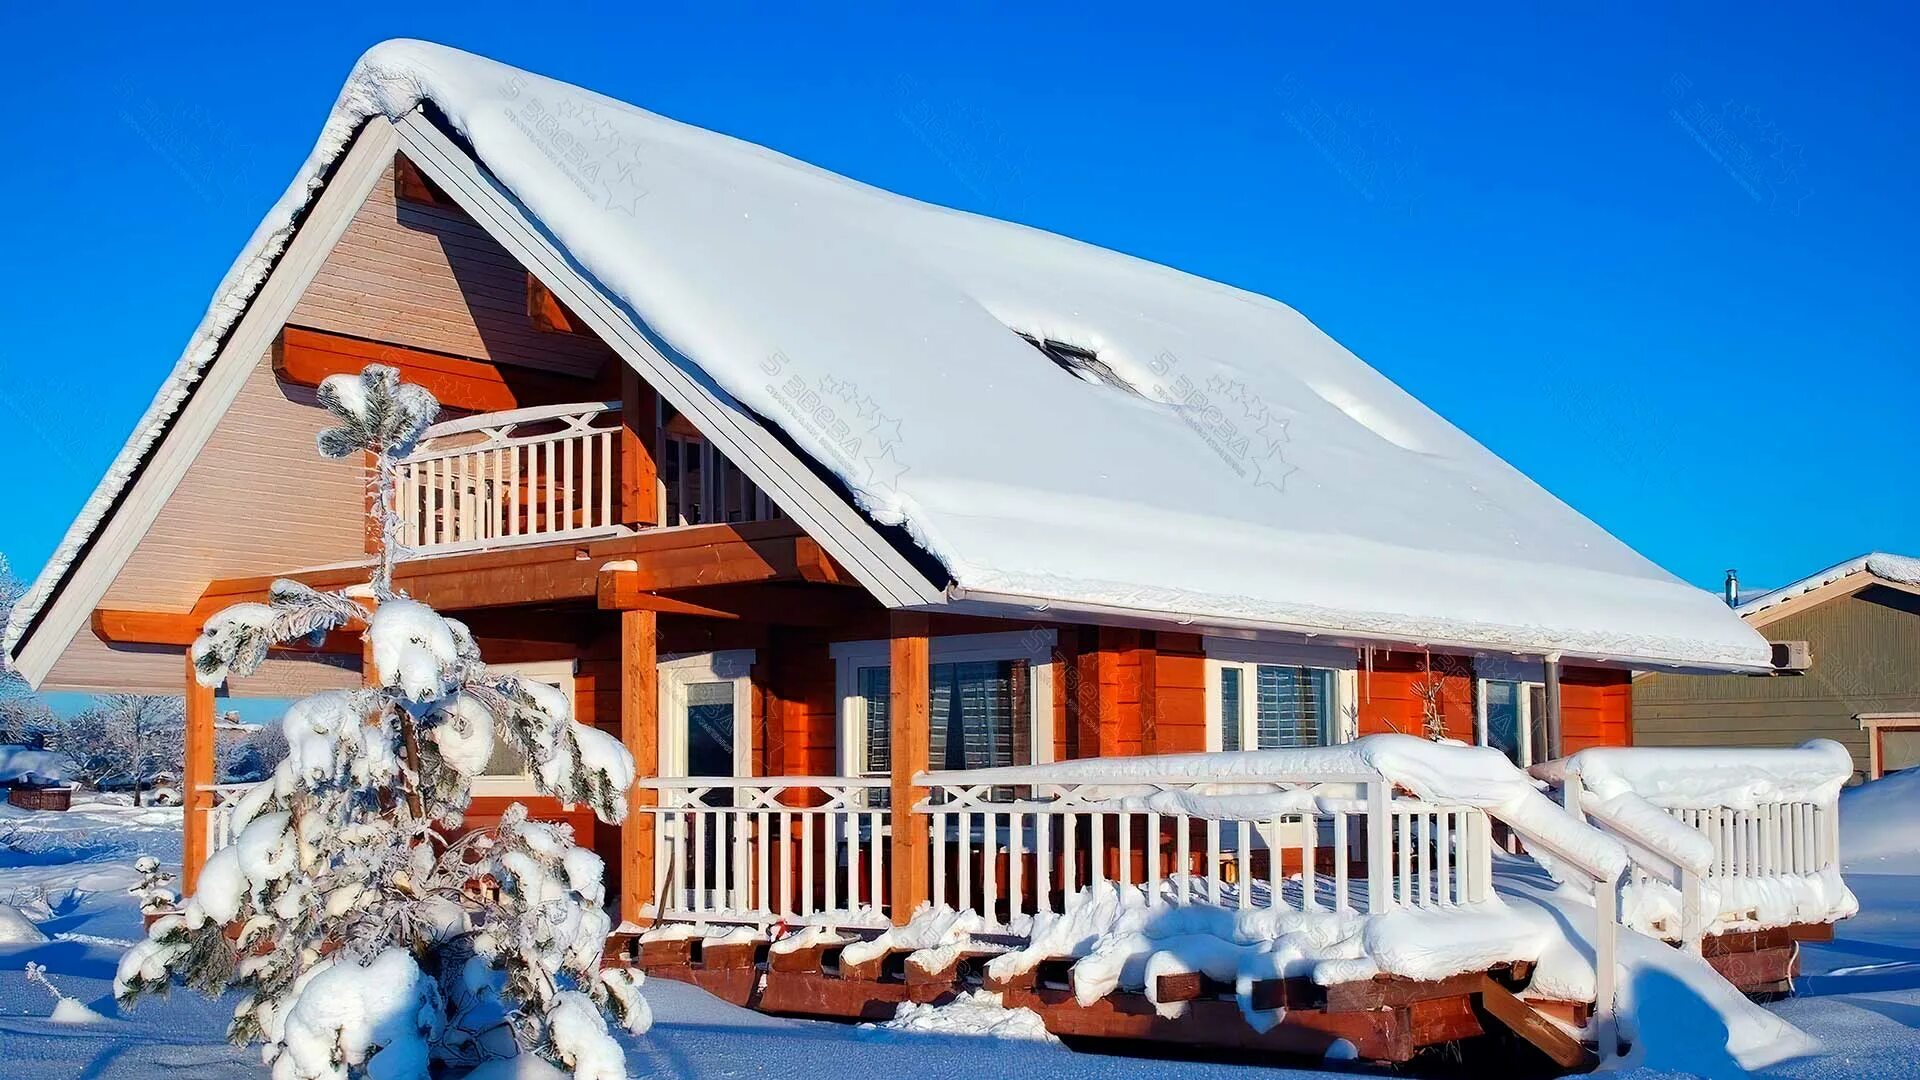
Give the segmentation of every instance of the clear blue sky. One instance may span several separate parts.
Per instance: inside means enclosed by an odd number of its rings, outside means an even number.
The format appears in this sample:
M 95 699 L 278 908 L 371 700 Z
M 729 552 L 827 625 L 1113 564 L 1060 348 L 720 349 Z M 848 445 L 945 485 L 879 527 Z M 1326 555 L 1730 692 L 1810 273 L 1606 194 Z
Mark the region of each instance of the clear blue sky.
M 1384 8 L 1339 17 L 1302 10 L 1109 9 L 1101 18 L 973 6 L 943 14 L 793 14 L 626 4 L 575 13 L 562 4 L 414 4 L 168 14 L 146 25 L 120 8 L 32 4 L 9 14 L 0 199 L 9 209 L 0 263 L 0 423 L 8 432 L 8 503 L 0 543 L 23 577 L 36 573 L 169 368 L 230 260 L 301 161 L 354 58 L 381 37 L 417 35 L 493 55 L 916 197 L 1041 226 L 1281 298 L 1569 503 L 1678 575 L 1711 588 L 1736 564 L 1750 584 L 1780 583 L 1870 548 L 1918 553 L 1915 304 L 1920 22 L 1895 8 L 1785 12 L 1663 3 L 1544 15 L 1523 4 L 1484 13 Z

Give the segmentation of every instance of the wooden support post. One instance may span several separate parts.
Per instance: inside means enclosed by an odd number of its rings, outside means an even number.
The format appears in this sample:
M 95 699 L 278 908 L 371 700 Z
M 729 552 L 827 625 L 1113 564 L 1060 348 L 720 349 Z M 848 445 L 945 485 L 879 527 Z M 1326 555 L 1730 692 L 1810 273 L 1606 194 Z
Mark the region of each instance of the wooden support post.
M 916 908 L 929 898 L 930 837 L 926 817 L 912 810 L 926 792 L 912 783 L 914 775 L 928 768 L 930 749 L 930 653 L 927 616 L 920 613 L 894 612 L 891 618 L 890 681 L 891 801 L 892 844 L 890 909 L 894 925 L 908 924 Z
M 630 368 L 622 372 L 623 422 L 620 443 L 620 493 L 622 522 L 632 525 L 656 525 L 660 523 L 657 453 L 658 442 L 658 413 L 657 396 L 652 387 Z
M 192 656 L 188 651 L 185 659 L 184 708 L 184 764 L 182 778 L 183 796 L 184 840 L 181 877 L 184 894 L 190 895 L 195 891 L 198 875 L 209 854 L 208 844 L 209 812 L 213 805 L 213 793 L 205 789 L 214 782 L 215 760 L 215 690 L 199 684 Z
M 1547 714 L 1545 727 L 1549 744 L 1547 756 L 1535 754 L 1536 760 L 1551 760 L 1564 756 L 1562 719 L 1561 670 L 1560 656 L 1556 653 L 1545 658 L 1544 669 L 1544 703 Z
M 659 703 L 657 657 L 658 636 L 657 613 L 649 610 L 621 611 L 621 739 L 634 758 L 636 779 L 658 776 Z M 620 914 L 623 922 L 646 926 L 643 908 L 654 899 L 656 820 L 645 808 L 655 804 L 655 792 L 637 787 L 628 793 L 629 814 L 621 829 Z

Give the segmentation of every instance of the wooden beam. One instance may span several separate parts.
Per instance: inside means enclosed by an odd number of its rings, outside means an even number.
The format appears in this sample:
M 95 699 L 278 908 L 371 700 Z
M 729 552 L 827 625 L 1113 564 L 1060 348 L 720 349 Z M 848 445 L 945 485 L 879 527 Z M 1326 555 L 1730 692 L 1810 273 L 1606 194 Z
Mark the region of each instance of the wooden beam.
M 1482 977 L 1480 990 L 1481 1005 L 1488 1014 L 1542 1052 L 1561 1068 L 1574 1071 L 1590 1071 L 1598 1064 L 1595 1054 L 1547 1018 L 1534 1010 L 1510 991 L 1490 977 Z
M 372 363 L 398 368 L 406 380 L 427 388 L 446 409 L 470 413 L 506 411 L 538 404 L 584 400 L 592 395 L 591 381 L 409 347 L 373 341 L 296 326 L 287 326 L 273 343 L 272 358 L 275 373 L 284 383 L 313 388 L 333 374 L 356 374 Z
M 211 612 L 172 613 L 100 608 L 94 611 L 91 621 L 94 635 L 109 645 L 131 645 L 184 647 L 192 645 Z M 275 652 L 357 655 L 361 652 L 361 632 L 355 628 L 329 632 L 323 643 L 317 649 L 298 642 L 273 646 Z
M 442 610 L 597 599 L 600 568 L 610 561 L 633 560 L 641 573 L 633 587 L 646 591 L 799 579 L 803 556 L 797 524 L 785 520 L 659 529 L 584 543 L 553 543 L 409 560 L 396 567 L 395 584 L 409 595 Z M 194 611 L 209 614 L 237 601 L 264 601 L 274 579 L 289 578 L 323 590 L 365 583 L 369 572 L 365 566 L 217 580 L 208 585 Z
M 621 611 L 620 726 L 622 742 L 634 758 L 636 778 L 649 778 L 658 775 L 659 694 L 658 683 L 658 613 L 648 610 Z M 654 804 L 654 792 L 637 787 L 629 792 L 629 816 L 620 830 L 621 854 L 620 881 L 620 914 L 622 921 L 645 926 L 644 907 L 654 899 L 654 864 L 655 827 L 654 816 L 642 808 Z
M 604 570 L 600 573 L 597 591 L 597 606 L 603 610 L 634 611 L 642 610 L 660 614 L 670 614 L 729 620 L 741 618 L 736 613 L 666 596 L 634 587 L 631 578 L 638 575 L 636 571 Z
M 895 925 L 907 925 L 919 905 L 929 899 L 929 862 L 930 842 L 927 818 L 912 811 L 926 791 L 913 785 L 913 777 L 928 768 L 930 751 L 930 646 L 927 617 L 924 613 L 895 611 L 891 616 L 890 661 L 890 761 L 892 834 L 890 911 Z
M 191 895 L 196 888 L 198 876 L 209 854 L 208 843 L 209 813 L 213 804 L 213 792 L 204 789 L 215 781 L 215 690 L 199 683 L 193 658 L 188 652 L 184 657 L 184 760 L 182 772 L 184 835 L 181 877 L 184 894 Z
M 623 420 L 620 444 L 620 485 L 621 521 L 633 525 L 660 524 L 660 496 L 656 450 L 660 443 L 658 427 L 658 394 L 632 368 L 623 364 L 622 379 Z

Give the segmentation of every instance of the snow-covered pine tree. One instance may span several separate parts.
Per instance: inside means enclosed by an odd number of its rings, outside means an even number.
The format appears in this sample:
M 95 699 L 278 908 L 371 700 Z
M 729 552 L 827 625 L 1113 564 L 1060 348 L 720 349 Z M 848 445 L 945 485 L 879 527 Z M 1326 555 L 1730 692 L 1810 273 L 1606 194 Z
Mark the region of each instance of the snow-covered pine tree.
M 530 1051 L 570 1069 L 576 1080 L 625 1078 L 624 1058 L 602 1011 L 633 1032 L 651 1023 L 635 977 L 598 968 L 610 921 L 603 908 L 602 860 L 573 844 L 569 828 L 532 821 L 517 803 L 494 828 L 458 834 L 473 779 L 502 740 L 526 756 L 540 789 L 618 823 L 633 776 L 632 757 L 616 739 L 573 720 L 564 693 L 487 667 L 466 627 L 393 590 L 392 568 L 398 542 L 393 473 L 439 410 L 431 395 L 378 365 L 323 382 L 318 397 L 340 422 L 317 439 L 324 457 L 375 456 L 373 511 L 383 539 L 368 586 L 334 593 L 278 580 L 266 604 L 239 604 L 210 618 L 191 650 L 199 680 L 209 686 L 256 670 L 272 646 L 346 627 L 364 628 L 373 675 L 366 689 L 326 691 L 295 702 L 283 719 L 289 755 L 235 810 L 236 840 L 208 859 L 182 913 L 160 919 L 119 964 L 114 993 L 124 1003 L 165 990 L 173 978 L 206 992 L 243 991 L 228 1037 L 261 1043 L 274 1080 L 414 1080 L 455 1074 L 489 1059 Z

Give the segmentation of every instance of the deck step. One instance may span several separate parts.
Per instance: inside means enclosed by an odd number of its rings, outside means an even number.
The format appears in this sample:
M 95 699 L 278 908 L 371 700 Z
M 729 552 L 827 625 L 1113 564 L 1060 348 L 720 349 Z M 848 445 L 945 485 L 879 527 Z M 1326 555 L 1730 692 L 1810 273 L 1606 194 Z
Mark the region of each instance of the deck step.
M 1582 1043 L 1544 1015 L 1537 1011 L 1490 976 L 1482 976 L 1480 988 L 1481 1004 L 1486 1013 L 1543 1053 L 1559 1067 L 1575 1071 L 1590 1071 L 1598 1066 L 1598 1057 Z

